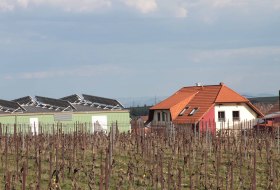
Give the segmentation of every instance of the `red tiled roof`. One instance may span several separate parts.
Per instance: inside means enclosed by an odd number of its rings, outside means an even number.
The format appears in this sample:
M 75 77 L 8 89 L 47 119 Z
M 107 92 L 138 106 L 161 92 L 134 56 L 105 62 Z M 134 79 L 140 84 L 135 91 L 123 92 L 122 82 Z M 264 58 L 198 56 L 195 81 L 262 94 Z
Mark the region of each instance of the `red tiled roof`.
M 179 116 L 172 122 L 177 123 L 193 123 L 198 121 L 202 118 L 205 113 L 207 113 L 210 108 L 214 105 L 215 101 L 216 98 L 221 88 L 221 86 L 219 85 L 214 85 L 216 86 L 190 87 L 185 87 L 185 89 L 192 89 L 194 88 L 200 91 L 196 94 L 196 96 L 188 103 L 189 109 L 181 116 Z M 198 111 L 193 115 L 189 115 L 190 113 L 194 108 L 198 108 Z
M 185 87 L 181 89 L 171 96 L 158 104 L 151 108 L 151 110 L 170 110 L 171 115 L 174 123 L 193 123 L 197 122 L 217 103 L 245 103 L 260 116 L 263 116 L 263 114 L 245 98 L 223 84 L 218 85 L 198 86 Z M 191 115 L 190 114 L 194 108 L 199 108 L 195 114 Z M 190 107 L 184 112 L 184 114 L 180 116 L 180 112 L 186 107 Z
M 195 95 L 198 91 L 193 89 L 189 91 L 183 90 L 185 89 L 181 89 L 174 94 L 163 101 L 149 109 L 152 110 L 170 110 L 172 119 L 175 119 L 179 114 L 185 107 L 189 102 Z
M 247 102 L 250 101 L 246 98 L 240 95 L 231 89 L 224 85 L 223 84 L 218 95 L 215 102 L 218 103 L 226 103 L 239 102 L 239 103 L 243 102 Z
M 188 91 L 184 91 L 184 89 L 180 89 L 180 90 L 176 92 L 176 93 L 164 100 L 149 109 L 155 110 L 162 109 L 169 109 L 174 106 L 175 106 L 181 102 L 182 102 L 188 99 L 193 97 L 198 91 L 194 90 Z

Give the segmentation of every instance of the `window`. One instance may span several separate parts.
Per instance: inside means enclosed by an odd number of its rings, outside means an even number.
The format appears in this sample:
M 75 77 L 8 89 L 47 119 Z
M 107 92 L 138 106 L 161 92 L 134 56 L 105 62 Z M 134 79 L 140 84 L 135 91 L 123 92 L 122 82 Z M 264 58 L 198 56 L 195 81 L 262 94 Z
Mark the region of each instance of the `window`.
M 233 111 L 232 114 L 233 117 L 233 121 L 239 121 L 240 120 L 240 116 L 239 111 Z
M 166 119 L 166 113 L 164 112 L 162 112 L 162 121 L 165 121 Z
M 193 109 L 189 114 L 189 116 L 191 116 L 195 114 L 198 110 L 197 106 L 196 108 Z
M 183 116 L 186 110 L 190 108 L 188 106 L 184 108 L 179 114 L 179 116 Z
M 224 122 L 225 120 L 225 112 L 223 111 L 219 111 L 218 114 L 218 121 L 220 122 Z
M 157 121 L 160 121 L 161 119 L 161 113 L 159 111 L 157 114 Z

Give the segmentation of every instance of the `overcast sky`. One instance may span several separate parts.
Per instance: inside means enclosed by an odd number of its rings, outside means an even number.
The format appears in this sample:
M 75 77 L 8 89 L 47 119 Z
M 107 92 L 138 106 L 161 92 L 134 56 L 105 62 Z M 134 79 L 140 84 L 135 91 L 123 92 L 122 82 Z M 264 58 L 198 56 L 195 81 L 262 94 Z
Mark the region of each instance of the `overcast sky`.
M 39 95 L 57 98 L 76 93 L 83 93 L 114 98 L 122 97 L 167 96 L 184 86 L 189 86 L 199 82 L 205 85 L 210 84 L 217 84 L 222 81 L 231 88 L 242 94 L 257 95 L 277 95 L 280 85 L 280 0 L 146 0 L 0 0 L 0 62 L 1 92 L 0 99 L 12 99 L 28 95 Z

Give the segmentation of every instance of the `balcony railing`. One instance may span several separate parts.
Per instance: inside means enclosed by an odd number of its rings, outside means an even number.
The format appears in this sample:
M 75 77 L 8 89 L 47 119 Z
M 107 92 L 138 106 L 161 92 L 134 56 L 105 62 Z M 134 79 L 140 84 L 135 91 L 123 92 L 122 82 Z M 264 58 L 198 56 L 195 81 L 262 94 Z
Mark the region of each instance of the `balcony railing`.
M 226 121 L 225 118 L 218 118 L 218 121 L 221 122 L 225 122 Z
M 240 121 L 240 117 L 233 117 L 233 121 Z

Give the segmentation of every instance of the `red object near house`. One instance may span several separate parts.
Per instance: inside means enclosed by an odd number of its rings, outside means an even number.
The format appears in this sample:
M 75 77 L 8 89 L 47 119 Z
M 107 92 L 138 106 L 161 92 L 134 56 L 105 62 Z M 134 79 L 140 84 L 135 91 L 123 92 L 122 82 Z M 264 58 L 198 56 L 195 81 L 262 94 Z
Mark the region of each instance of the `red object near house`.
M 199 123 L 199 129 L 201 133 L 205 132 L 213 134 L 217 133 L 216 132 L 216 124 L 214 119 L 215 117 L 215 113 L 214 106 L 209 109 L 209 110 L 203 117 Z
M 254 130 L 261 131 L 271 131 L 271 132 L 277 129 L 278 130 L 277 128 L 280 127 L 280 112 L 277 112 L 267 115 L 263 118 L 263 122 L 259 123 L 258 124 L 254 126 Z

